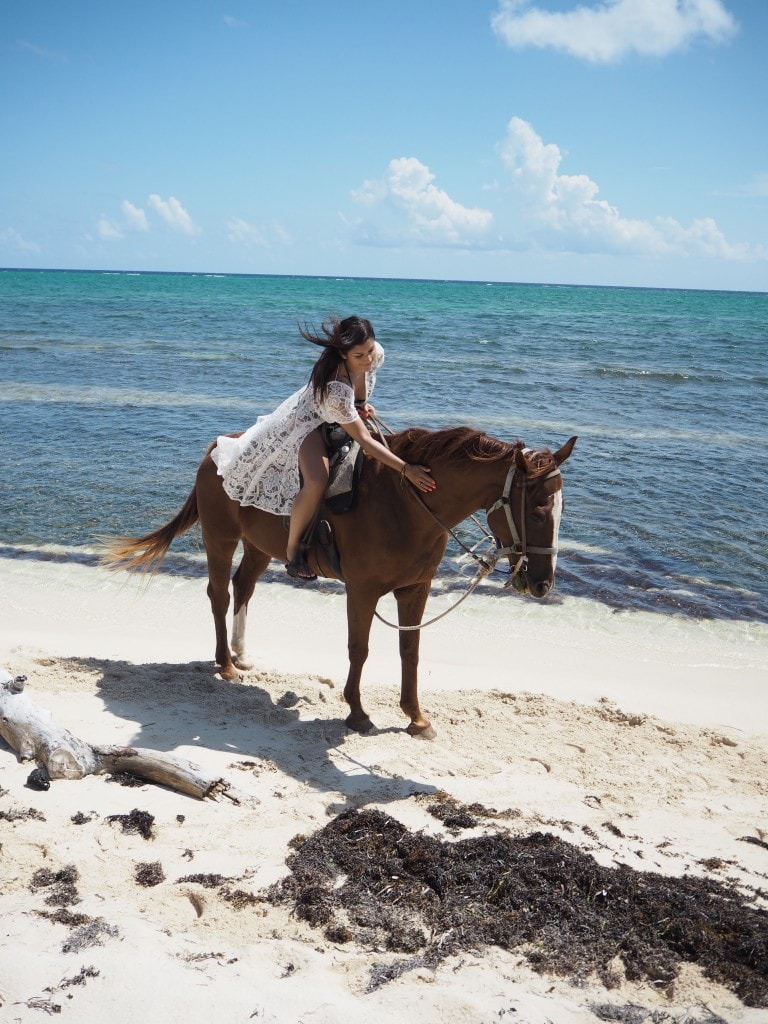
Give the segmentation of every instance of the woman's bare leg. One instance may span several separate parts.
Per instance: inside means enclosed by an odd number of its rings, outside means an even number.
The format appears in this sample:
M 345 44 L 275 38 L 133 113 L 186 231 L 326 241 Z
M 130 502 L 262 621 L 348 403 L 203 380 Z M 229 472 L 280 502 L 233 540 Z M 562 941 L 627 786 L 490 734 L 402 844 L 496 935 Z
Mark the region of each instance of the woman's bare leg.
M 308 435 L 303 442 L 299 451 L 299 466 L 302 476 L 302 487 L 294 501 L 291 512 L 287 552 L 288 561 L 292 560 L 298 553 L 302 537 L 313 518 L 327 488 L 329 475 L 329 463 L 328 454 L 319 427 Z

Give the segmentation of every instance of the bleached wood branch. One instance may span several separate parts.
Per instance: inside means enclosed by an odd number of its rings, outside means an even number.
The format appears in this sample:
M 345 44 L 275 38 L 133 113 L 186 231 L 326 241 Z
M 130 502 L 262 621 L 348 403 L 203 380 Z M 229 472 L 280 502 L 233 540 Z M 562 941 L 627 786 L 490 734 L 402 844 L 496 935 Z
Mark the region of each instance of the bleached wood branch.
M 167 753 L 145 748 L 90 745 L 55 723 L 49 711 L 37 708 L 25 691 L 26 676 L 12 677 L 0 668 L 0 735 L 16 753 L 20 761 L 34 761 L 46 768 L 51 779 L 80 779 L 88 775 L 123 773 L 156 783 L 201 799 L 226 797 L 240 804 L 241 799 L 224 779 L 208 777 L 195 763 Z

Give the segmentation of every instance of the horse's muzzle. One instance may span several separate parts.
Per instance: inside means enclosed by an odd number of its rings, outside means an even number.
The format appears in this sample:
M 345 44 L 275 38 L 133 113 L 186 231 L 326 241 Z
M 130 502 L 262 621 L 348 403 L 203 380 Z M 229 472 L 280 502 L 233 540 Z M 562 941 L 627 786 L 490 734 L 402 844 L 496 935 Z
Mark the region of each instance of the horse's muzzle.
M 545 598 L 552 588 L 552 585 L 549 580 L 541 580 L 529 585 L 528 591 L 531 596 L 537 599 Z
M 513 576 L 511 581 L 511 585 L 516 592 L 523 595 L 527 594 L 536 599 L 541 599 L 547 596 L 553 587 L 553 582 L 546 579 L 531 582 L 525 572 L 520 571 Z

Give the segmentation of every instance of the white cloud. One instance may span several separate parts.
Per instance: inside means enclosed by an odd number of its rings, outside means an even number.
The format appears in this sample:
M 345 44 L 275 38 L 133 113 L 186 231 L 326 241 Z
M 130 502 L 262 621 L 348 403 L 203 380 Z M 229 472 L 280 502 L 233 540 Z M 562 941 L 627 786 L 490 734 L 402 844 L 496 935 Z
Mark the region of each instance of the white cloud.
M 126 222 L 131 229 L 142 231 L 149 231 L 149 226 L 145 212 L 142 208 L 137 207 L 127 200 L 123 200 L 121 204 L 121 208 Z
M 557 145 L 544 143 L 528 122 L 516 117 L 509 122 L 506 136 L 499 148 L 500 157 L 511 177 L 513 199 L 519 199 L 519 217 L 515 227 L 516 233 L 530 244 L 561 251 L 615 253 L 650 256 L 718 257 L 725 259 L 765 259 L 767 255 L 765 248 L 729 243 L 711 218 L 697 219 L 687 228 L 672 218 L 657 218 L 652 222 L 621 217 L 618 209 L 599 197 L 599 186 L 586 175 L 564 175 L 559 173 L 562 156 Z
M 31 253 L 40 251 L 40 247 L 37 243 L 29 241 L 22 236 L 16 229 L 11 227 L 0 231 L 0 250 L 5 250 L 13 252 Z
M 199 229 L 179 200 L 172 196 L 166 201 L 156 194 L 150 194 L 148 201 L 157 214 L 176 230 L 191 236 L 199 233 Z
M 257 227 L 240 218 L 234 217 L 227 222 L 228 238 L 232 242 L 263 247 L 267 246 L 267 241 L 263 232 Z
M 223 20 L 226 26 L 233 29 L 249 28 L 248 23 L 245 21 L 230 15 L 223 15 Z
M 278 221 L 272 221 L 260 227 L 238 217 L 232 217 L 227 222 L 228 240 L 234 243 L 249 247 L 267 248 L 276 243 L 281 244 L 289 244 L 292 240 L 290 235 Z
M 499 0 L 499 8 L 492 18 L 492 28 L 513 50 L 528 47 L 552 48 L 592 62 L 612 62 L 633 53 L 649 56 L 664 56 L 684 48 L 700 37 L 715 43 L 725 42 L 737 32 L 737 23 L 722 0 L 608 0 L 592 6 L 581 5 L 564 12 L 551 12 L 532 5 L 528 0 Z
M 748 260 L 756 257 L 766 259 L 768 254 L 764 249 L 761 253 L 745 243 L 730 244 L 712 218 L 696 218 L 687 229 L 674 219 L 659 217 L 656 222 L 672 250 L 685 255 L 730 260 Z
M 728 241 L 712 217 L 700 217 L 685 226 L 670 216 L 645 219 L 624 217 L 616 206 L 600 196 L 599 185 L 587 175 L 561 173 L 562 155 L 558 145 L 544 142 L 529 123 L 518 117 L 511 118 L 498 152 L 504 174 L 487 189 L 493 197 L 494 211 L 463 206 L 434 184 L 435 174 L 416 158 L 393 158 L 382 178 L 366 181 L 350 195 L 354 201 L 370 210 L 354 222 L 342 218 L 356 243 L 395 249 L 422 246 L 505 252 L 512 251 L 617 255 L 658 259 L 718 259 L 730 261 L 768 261 L 768 247 Z M 230 239 L 240 241 L 261 236 L 259 232 L 246 222 L 234 219 L 229 222 Z M 755 180 L 756 192 L 764 186 L 761 178 Z
M 97 232 L 100 238 L 111 241 L 119 239 L 123 237 L 123 231 L 107 217 L 102 214 L 97 224 Z
M 443 245 L 456 246 L 473 245 L 488 231 L 493 219 L 492 213 L 486 210 L 463 206 L 433 184 L 435 176 L 428 167 L 415 158 L 403 157 L 391 160 L 383 179 L 367 181 L 358 189 L 352 192 L 352 198 L 358 203 L 394 213 L 398 222 L 394 229 L 383 229 L 371 223 L 362 224 L 362 232 L 370 239 L 389 240 L 390 244 L 396 244 L 397 237 L 403 235 L 402 220 L 405 219 L 405 235 L 408 240 L 424 245 Z

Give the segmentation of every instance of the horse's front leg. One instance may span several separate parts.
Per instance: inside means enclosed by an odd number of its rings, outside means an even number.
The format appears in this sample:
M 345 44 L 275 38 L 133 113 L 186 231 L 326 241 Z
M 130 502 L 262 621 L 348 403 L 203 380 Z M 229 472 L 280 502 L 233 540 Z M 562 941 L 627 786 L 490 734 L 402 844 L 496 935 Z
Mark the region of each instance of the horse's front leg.
M 344 691 L 344 697 L 351 711 L 345 722 L 349 728 L 362 733 L 368 732 L 374 725 L 362 706 L 360 687 L 362 672 L 369 653 L 369 638 L 371 625 L 376 605 L 376 597 L 363 592 L 353 590 L 347 586 L 347 608 L 349 671 Z
M 407 731 L 413 736 L 420 736 L 424 738 L 433 738 L 435 734 L 430 722 L 421 712 L 418 695 L 418 672 L 420 637 L 420 629 L 401 629 L 399 636 L 399 643 L 401 662 L 401 692 L 400 707 L 410 720 Z M 394 591 L 398 606 L 399 627 L 415 626 L 421 623 L 430 588 L 430 581 L 398 589 Z

